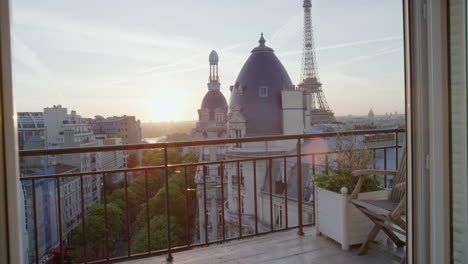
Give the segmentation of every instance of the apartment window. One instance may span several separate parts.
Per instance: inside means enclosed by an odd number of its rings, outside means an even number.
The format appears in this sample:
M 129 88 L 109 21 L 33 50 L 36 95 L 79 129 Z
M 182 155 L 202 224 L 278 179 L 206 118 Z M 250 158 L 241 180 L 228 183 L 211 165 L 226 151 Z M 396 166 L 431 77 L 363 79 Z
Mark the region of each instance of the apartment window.
M 259 96 L 262 97 L 268 97 L 268 87 L 263 86 L 259 88 Z

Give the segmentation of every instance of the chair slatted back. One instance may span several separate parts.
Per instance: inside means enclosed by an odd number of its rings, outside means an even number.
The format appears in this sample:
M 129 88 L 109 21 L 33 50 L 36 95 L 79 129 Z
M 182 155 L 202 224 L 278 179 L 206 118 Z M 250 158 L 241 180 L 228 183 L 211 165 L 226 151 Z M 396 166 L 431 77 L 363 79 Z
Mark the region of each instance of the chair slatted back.
M 400 202 L 403 198 L 406 193 L 406 189 L 398 190 L 397 189 L 393 187 L 398 183 L 406 182 L 407 176 L 407 163 L 406 144 L 404 144 L 401 157 L 399 161 L 399 165 L 397 170 L 397 174 L 394 177 L 392 185 L 392 189 L 390 195 L 390 200 L 394 202 Z M 398 149 L 395 150 L 398 151 Z

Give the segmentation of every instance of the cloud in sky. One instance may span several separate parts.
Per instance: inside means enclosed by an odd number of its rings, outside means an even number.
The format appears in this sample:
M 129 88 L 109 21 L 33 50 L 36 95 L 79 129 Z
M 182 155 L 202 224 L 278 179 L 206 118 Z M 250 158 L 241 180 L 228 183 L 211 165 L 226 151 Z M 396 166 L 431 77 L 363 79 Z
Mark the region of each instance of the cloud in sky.
M 253 6 L 246 0 L 227 3 L 216 1 L 197 2 L 197 8 L 178 8 L 176 3 L 160 1 L 143 1 L 135 5 L 129 2 L 104 0 L 98 3 L 84 0 L 69 7 L 59 1 L 45 0 L 38 3 L 27 0 L 13 0 L 13 43 L 14 75 L 18 111 L 39 111 L 53 104 L 61 104 L 77 110 L 84 116 L 133 114 L 144 120 L 164 119 L 159 106 L 164 104 L 172 114 L 166 117 L 177 120 L 195 119 L 202 99 L 207 90 L 206 85 L 208 74 L 208 54 L 215 48 L 220 56 L 220 72 L 223 92 L 229 101 L 228 87 L 235 82 L 236 77 L 252 48 L 256 46 L 260 31 L 264 31 L 268 45 L 273 48 L 296 83 L 300 74 L 302 31 L 302 8 L 300 4 L 296 6 L 277 1 L 258 0 Z M 404 110 L 403 83 L 397 83 L 403 73 L 401 22 L 400 18 L 401 4 L 387 2 L 378 4 L 369 0 L 363 0 L 374 8 L 372 12 L 351 20 L 343 16 L 353 9 L 356 14 L 367 12 L 366 5 L 356 7 L 343 0 L 316 1 L 314 12 L 314 28 L 319 68 L 330 105 L 335 108 L 337 114 L 355 113 L 366 113 L 372 101 L 379 100 L 384 95 L 374 94 L 372 98 L 360 97 L 360 103 L 343 105 L 343 93 L 335 92 L 345 87 L 372 95 L 372 85 L 359 85 L 359 79 L 365 84 L 369 79 L 373 85 L 386 88 L 389 93 L 394 92 L 394 101 L 383 105 L 381 111 L 399 111 Z M 390 86 L 383 77 L 389 74 L 396 75 Z M 236 16 L 226 13 L 228 9 L 247 16 Z M 190 7 L 194 4 L 188 0 L 177 5 Z M 261 11 L 266 2 L 271 7 L 268 13 Z M 160 11 L 167 7 L 167 13 L 176 9 L 178 13 L 164 14 Z M 170 105 L 165 104 L 169 96 L 174 96 Z M 157 15 L 147 11 L 157 7 Z M 83 13 L 87 5 L 93 9 Z M 186 23 L 186 27 L 181 27 L 181 19 Z M 359 69 L 351 66 L 359 62 Z

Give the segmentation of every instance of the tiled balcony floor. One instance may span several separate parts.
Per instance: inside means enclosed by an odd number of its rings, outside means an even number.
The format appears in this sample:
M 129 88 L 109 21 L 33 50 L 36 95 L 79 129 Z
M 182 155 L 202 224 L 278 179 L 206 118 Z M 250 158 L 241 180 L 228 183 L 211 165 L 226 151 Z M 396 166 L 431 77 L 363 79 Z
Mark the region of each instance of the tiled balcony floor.
M 367 255 L 363 256 L 357 256 L 356 252 L 358 248 L 354 247 L 349 251 L 342 251 L 340 245 L 333 241 L 323 236 L 316 236 L 314 228 L 304 228 L 305 236 L 298 236 L 296 230 L 285 231 L 253 238 L 230 242 L 220 245 L 214 245 L 207 247 L 194 249 L 173 254 L 174 259 L 172 263 L 197 263 L 201 264 L 212 263 L 272 263 L 277 264 L 282 263 L 321 264 L 328 263 L 335 264 L 339 263 L 354 264 L 368 264 L 366 263 L 390 264 L 399 263 L 380 251 L 375 249 L 370 249 Z M 167 263 L 164 256 L 160 256 L 126 262 L 128 264 L 154 264 Z

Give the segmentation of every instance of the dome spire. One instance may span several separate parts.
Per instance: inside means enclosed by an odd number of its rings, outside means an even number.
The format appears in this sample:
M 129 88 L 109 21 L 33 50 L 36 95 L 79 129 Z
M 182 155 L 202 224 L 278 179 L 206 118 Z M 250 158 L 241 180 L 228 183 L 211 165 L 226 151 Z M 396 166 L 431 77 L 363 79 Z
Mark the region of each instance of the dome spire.
M 263 31 L 261 34 L 261 37 L 259 41 L 260 45 L 260 47 L 265 47 L 265 42 L 266 42 L 264 38 Z
M 217 52 L 214 50 L 209 54 L 210 72 L 208 86 L 209 91 L 210 90 L 219 90 L 220 88 L 219 78 L 218 69 L 219 58 Z
M 265 45 L 266 40 L 265 40 L 263 32 L 262 31 L 261 36 L 258 42 L 259 42 L 259 46 L 253 49 L 252 52 L 273 52 L 273 49 L 270 48 Z
M 214 50 L 212 50 L 209 56 L 209 61 L 210 65 L 213 65 L 218 64 L 219 60 L 219 58 L 217 52 Z

